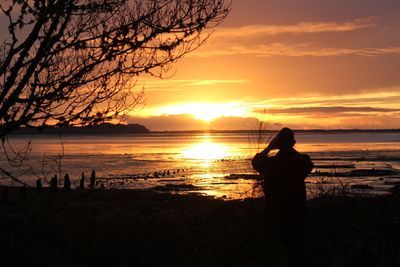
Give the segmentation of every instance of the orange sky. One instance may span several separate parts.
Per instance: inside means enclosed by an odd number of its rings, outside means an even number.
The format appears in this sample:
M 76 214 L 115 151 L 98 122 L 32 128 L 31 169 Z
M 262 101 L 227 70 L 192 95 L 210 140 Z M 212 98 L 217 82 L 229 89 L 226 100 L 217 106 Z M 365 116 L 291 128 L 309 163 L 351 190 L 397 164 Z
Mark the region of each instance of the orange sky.
M 282 124 L 298 128 L 400 128 L 400 1 L 394 0 L 249 0 L 233 0 L 232 11 L 228 18 L 214 33 L 204 46 L 174 65 L 175 74 L 167 80 L 143 78 L 138 85 L 145 87 L 146 103 L 142 109 L 134 111 L 128 121 L 142 123 L 153 130 L 228 129 L 255 129 L 259 119 L 266 119 L 271 127 L 279 128 Z

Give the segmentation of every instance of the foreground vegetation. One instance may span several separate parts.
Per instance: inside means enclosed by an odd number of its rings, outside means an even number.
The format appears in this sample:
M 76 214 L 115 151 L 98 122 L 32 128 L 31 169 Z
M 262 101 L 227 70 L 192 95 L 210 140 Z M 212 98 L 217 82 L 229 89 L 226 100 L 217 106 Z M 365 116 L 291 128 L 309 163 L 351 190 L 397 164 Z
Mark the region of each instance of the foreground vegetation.
M 41 191 L 27 190 L 25 200 L 17 188 L 9 188 L 7 203 L 0 203 L 0 249 L 2 253 L 0 260 L 0 266 L 178 266 L 244 266 L 285 265 L 285 260 L 281 255 L 274 259 L 266 258 L 264 252 L 263 199 L 249 199 L 242 201 L 226 201 L 193 195 L 185 196 L 131 190 L 64 191 L 52 192 L 45 189 Z M 328 197 L 308 201 L 308 214 L 306 226 L 306 261 L 308 266 L 400 266 L 400 199 L 389 197 Z

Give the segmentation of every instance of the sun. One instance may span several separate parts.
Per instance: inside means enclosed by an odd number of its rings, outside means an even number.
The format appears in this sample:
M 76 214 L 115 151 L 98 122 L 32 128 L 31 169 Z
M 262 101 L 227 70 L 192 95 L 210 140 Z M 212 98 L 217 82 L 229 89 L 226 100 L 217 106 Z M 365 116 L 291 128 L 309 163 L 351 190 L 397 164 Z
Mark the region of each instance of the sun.
M 195 119 L 203 121 L 207 123 L 219 118 L 224 117 L 244 117 L 247 113 L 247 109 L 243 107 L 238 103 L 188 103 L 184 104 L 173 105 L 161 108 L 160 113 L 165 114 L 171 115 L 188 114 L 192 115 Z
M 196 118 L 194 119 L 201 120 L 206 122 L 210 122 L 218 118 L 223 116 L 224 115 L 212 109 L 203 109 L 199 112 L 192 112 L 192 115 Z

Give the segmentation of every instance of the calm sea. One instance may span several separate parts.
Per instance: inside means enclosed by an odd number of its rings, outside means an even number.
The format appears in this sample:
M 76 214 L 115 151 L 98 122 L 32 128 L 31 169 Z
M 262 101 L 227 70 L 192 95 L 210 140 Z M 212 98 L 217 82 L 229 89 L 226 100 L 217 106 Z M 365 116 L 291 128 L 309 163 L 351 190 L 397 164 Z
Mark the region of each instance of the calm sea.
M 231 199 L 258 196 L 260 191 L 255 186 L 254 173 L 250 164 L 251 157 L 267 144 L 257 141 L 257 136 L 250 133 L 181 133 L 175 134 L 161 133 L 159 134 L 133 135 L 109 135 L 83 136 L 77 135 L 32 137 L 18 136 L 10 138 L 10 144 L 15 149 L 21 148 L 30 142 L 30 154 L 21 166 L 13 167 L 8 164 L 3 152 L 0 159 L 1 166 L 8 169 L 17 177 L 33 185 L 36 179 L 41 178 L 44 183 L 56 174 L 63 177 L 67 172 L 76 187 L 83 172 L 87 181 L 92 170 L 96 171 L 98 185 L 107 188 L 150 188 L 154 190 L 190 194 L 202 194 Z M 296 149 L 310 155 L 316 165 L 313 174 L 306 180 L 310 196 L 338 188 L 365 193 L 384 194 L 395 184 L 400 182 L 400 133 L 392 132 L 361 132 L 317 133 L 298 133 Z M 11 184 L 10 180 L 3 175 L 0 184 Z M 12 157 L 12 150 L 6 146 L 9 156 Z

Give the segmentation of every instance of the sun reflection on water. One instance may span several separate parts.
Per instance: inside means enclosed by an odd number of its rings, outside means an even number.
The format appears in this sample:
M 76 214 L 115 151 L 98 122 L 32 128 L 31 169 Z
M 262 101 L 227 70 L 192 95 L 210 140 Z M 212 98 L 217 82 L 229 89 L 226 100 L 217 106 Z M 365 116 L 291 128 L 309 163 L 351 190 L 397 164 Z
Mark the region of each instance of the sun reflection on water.
M 210 141 L 203 141 L 205 142 L 194 144 L 193 144 L 181 152 L 183 158 L 204 161 L 211 161 L 220 160 L 225 158 L 229 156 L 229 152 L 227 147 L 220 144 L 214 143 Z

